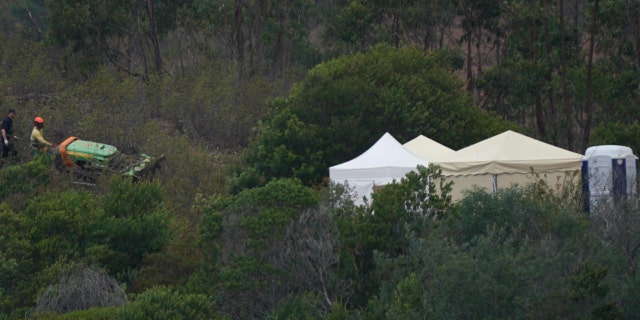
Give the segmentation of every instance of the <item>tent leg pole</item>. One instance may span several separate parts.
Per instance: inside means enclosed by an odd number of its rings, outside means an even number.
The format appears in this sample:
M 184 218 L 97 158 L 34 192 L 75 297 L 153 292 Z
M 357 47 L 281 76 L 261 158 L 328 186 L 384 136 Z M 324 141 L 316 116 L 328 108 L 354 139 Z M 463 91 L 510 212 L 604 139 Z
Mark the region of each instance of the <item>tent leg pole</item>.
M 493 195 L 495 196 L 497 195 L 497 191 L 498 187 L 497 182 L 497 175 L 495 174 L 492 175 L 492 179 Z

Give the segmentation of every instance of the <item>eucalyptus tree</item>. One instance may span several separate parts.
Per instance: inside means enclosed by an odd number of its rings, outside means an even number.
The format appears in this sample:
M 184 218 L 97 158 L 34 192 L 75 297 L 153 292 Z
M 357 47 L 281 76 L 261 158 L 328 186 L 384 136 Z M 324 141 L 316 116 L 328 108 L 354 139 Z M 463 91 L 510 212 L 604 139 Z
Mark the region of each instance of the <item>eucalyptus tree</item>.
M 640 40 L 640 19 L 640 3 L 636 1 L 606 1 L 600 0 L 594 2 L 590 7 L 590 24 L 594 26 L 593 35 L 595 39 L 593 66 L 594 77 L 592 87 L 593 103 L 590 107 L 593 114 L 592 125 L 594 126 L 593 133 L 590 137 L 593 142 L 604 143 L 626 144 L 637 150 L 640 146 L 637 142 L 637 134 L 640 129 L 635 121 L 640 115 L 640 101 L 637 96 L 640 91 Z M 598 81 L 596 75 L 601 75 L 602 80 Z
M 466 66 L 467 88 L 468 92 L 474 92 L 476 88 L 475 79 L 482 76 L 483 68 L 486 65 L 491 65 L 492 61 L 487 61 L 491 52 L 499 52 L 501 43 L 504 37 L 500 23 L 502 5 L 498 2 L 489 0 L 481 1 L 461 1 L 458 8 L 461 19 L 461 28 L 463 32 L 462 40 L 466 45 Z
M 395 47 L 408 46 L 421 46 L 426 49 L 440 49 L 451 46 L 456 40 L 452 32 L 457 6 L 455 1 L 445 0 L 421 1 L 407 0 L 397 1 L 361 0 L 337 2 L 336 9 L 332 15 L 328 17 L 325 36 L 327 46 L 337 53 L 351 53 L 365 50 L 379 43 L 385 43 Z
M 16 35 L 23 38 L 33 40 L 42 40 L 47 30 L 45 0 L 27 0 L 17 1 L 3 1 L 0 4 L 0 32 L 8 36 Z
M 238 0 L 216 0 L 212 1 L 194 0 L 187 15 L 187 30 L 196 42 L 211 46 L 216 53 L 222 53 L 224 57 L 230 61 L 234 61 L 247 76 L 256 73 L 264 74 L 281 75 L 297 62 L 316 63 L 314 59 L 314 48 L 309 41 L 310 28 L 316 25 L 315 18 L 318 14 L 316 4 L 309 0 L 277 1 L 272 0 L 264 1 Z M 207 41 L 202 41 L 197 39 L 204 36 Z M 216 42 L 213 46 L 208 42 Z
M 160 37 L 175 27 L 175 16 L 181 6 L 187 6 L 190 2 L 178 4 L 172 1 L 162 0 L 149 0 L 145 1 L 119 0 L 110 1 L 96 0 L 71 1 L 65 0 L 50 0 L 46 2 L 50 27 L 48 36 L 54 43 L 64 46 L 69 45 L 82 61 L 86 63 L 85 68 L 91 71 L 97 65 L 106 63 L 137 76 L 145 76 L 152 71 L 158 73 L 162 71 L 162 58 L 160 44 Z
M 573 30 L 561 31 L 574 25 L 561 23 L 558 3 L 551 1 L 534 2 L 520 1 L 504 3 L 501 10 L 505 13 L 502 17 L 506 38 L 503 48 L 500 64 L 486 70 L 479 82 L 479 86 L 484 96 L 483 106 L 489 110 L 494 110 L 505 118 L 532 128 L 536 136 L 544 140 L 576 150 L 574 135 L 580 134 L 574 130 L 578 125 L 576 118 L 580 113 L 576 108 L 577 92 L 567 90 L 569 81 L 571 89 L 584 83 L 580 78 L 584 73 L 583 55 L 581 38 Z

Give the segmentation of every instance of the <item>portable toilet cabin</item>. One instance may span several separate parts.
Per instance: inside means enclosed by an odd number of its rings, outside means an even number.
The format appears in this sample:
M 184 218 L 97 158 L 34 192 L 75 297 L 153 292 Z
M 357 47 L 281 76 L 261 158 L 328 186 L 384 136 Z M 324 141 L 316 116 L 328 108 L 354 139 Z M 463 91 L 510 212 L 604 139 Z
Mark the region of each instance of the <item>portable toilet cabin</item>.
M 637 167 L 638 159 L 629 147 L 616 145 L 600 145 L 587 148 L 582 163 L 582 174 L 583 208 L 588 212 L 592 209 L 590 208 L 602 203 L 615 203 L 637 193 Z

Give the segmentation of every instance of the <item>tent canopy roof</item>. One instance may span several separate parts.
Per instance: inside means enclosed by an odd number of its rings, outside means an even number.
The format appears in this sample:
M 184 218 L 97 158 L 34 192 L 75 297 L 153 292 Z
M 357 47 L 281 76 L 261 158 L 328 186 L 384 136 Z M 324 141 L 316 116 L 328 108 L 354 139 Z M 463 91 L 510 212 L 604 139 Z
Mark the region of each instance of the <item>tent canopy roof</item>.
M 580 170 L 583 155 L 566 150 L 540 141 L 509 130 L 505 132 L 472 145 L 437 159 L 433 159 L 432 163 L 440 166 L 444 175 L 450 175 L 454 176 L 465 175 L 492 174 L 523 173 L 529 173 L 533 171 L 538 173 Z
M 429 160 L 442 157 L 455 151 L 433 140 L 428 138 L 423 135 L 419 135 L 419 136 L 408 142 L 403 145 L 408 150 L 424 159 Z
M 356 178 L 372 180 L 380 179 L 395 178 L 399 180 L 405 174 L 420 165 L 427 167 L 428 161 L 411 152 L 406 149 L 389 133 L 385 133 L 379 140 L 366 151 L 357 157 L 349 161 L 330 167 L 330 179 L 342 182 L 340 180 Z M 402 173 L 399 177 L 398 171 Z

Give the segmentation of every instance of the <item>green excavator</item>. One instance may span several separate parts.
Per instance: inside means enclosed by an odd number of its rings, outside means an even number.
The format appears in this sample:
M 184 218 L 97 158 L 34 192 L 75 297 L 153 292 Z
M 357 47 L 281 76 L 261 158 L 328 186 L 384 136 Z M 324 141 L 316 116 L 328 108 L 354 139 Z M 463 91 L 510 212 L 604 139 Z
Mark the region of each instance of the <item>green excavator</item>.
M 72 173 L 86 181 L 93 182 L 100 174 L 117 174 L 138 180 L 151 174 L 158 169 L 165 156 L 153 157 L 147 154 L 131 155 L 124 154 L 115 147 L 111 145 L 78 139 L 79 138 L 71 136 L 58 145 L 52 151 L 55 156 L 54 164 L 58 171 L 66 171 Z

